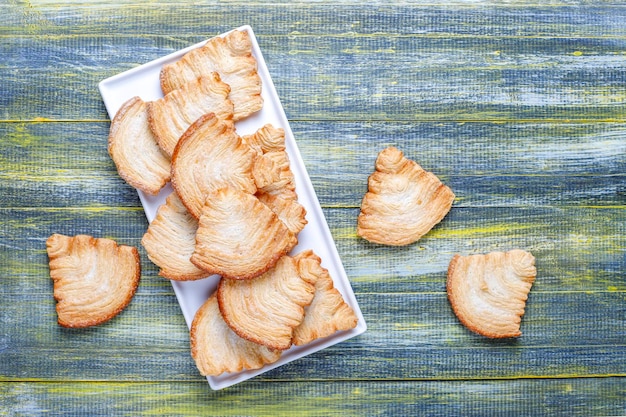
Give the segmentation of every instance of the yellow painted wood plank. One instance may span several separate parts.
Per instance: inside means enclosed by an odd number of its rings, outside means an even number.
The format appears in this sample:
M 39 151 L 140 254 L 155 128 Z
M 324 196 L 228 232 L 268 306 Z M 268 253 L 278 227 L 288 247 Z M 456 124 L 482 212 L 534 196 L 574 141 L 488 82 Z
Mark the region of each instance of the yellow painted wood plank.
M 626 346 L 623 342 L 623 307 L 626 297 L 625 291 L 591 292 L 531 292 L 522 324 L 522 336 L 514 340 L 490 340 L 470 332 L 460 324 L 450 309 L 445 293 L 356 293 L 369 327 L 366 334 L 280 367 L 264 375 L 260 379 L 301 381 L 314 380 L 372 381 L 431 380 L 473 380 L 626 376 Z M 80 330 L 63 329 L 57 325 L 52 294 L 4 295 L 5 304 L 0 309 L 5 319 L 1 342 L 3 360 L 0 364 L 0 380 L 56 382 L 67 381 L 192 381 L 201 378 L 190 356 L 188 331 L 172 294 L 146 294 L 142 291 L 125 311 L 111 321 L 95 328 Z
M 373 383 L 365 381 L 356 381 L 349 383 L 317 382 L 249 382 L 218 392 L 210 392 L 202 381 L 179 383 L 68 383 L 55 385 L 34 383 L 0 384 L 0 411 L 12 415 L 34 415 L 43 414 L 53 416 L 82 415 L 99 416 L 122 415 L 174 415 L 187 416 L 210 415 L 236 416 L 241 415 L 270 416 L 291 416 L 295 414 L 305 416 L 420 415 L 460 415 L 469 416 L 500 415 L 603 416 L 624 414 L 624 377 L 595 379 L 521 380 L 511 381 L 429 381 Z
M 259 42 L 288 117 L 292 120 L 358 120 L 385 121 L 397 120 L 410 121 L 625 121 L 622 106 L 626 100 L 621 83 L 626 70 L 623 52 L 626 48 L 626 36 L 614 38 L 541 37 L 537 38 L 470 37 L 460 40 L 453 36 L 427 37 L 417 34 L 390 36 L 384 33 L 370 36 L 309 35 L 305 36 L 264 35 L 259 33 Z M 96 88 L 97 83 L 103 79 L 132 68 L 214 35 L 143 35 L 122 37 L 103 35 L 63 35 L 51 38 L 19 36 L 19 43 L 9 37 L 0 39 L 0 53 L 15 58 L 0 64 L 0 82 L 11 87 L 0 99 L 0 120 L 106 120 L 107 116 Z M 45 80 L 45 84 L 32 88 L 33 80 Z
M 377 152 L 388 146 L 396 146 L 426 169 L 433 172 L 454 190 L 457 196 L 455 207 L 469 207 L 583 206 L 590 207 L 621 207 L 625 205 L 624 192 L 626 188 L 626 141 L 622 140 L 626 132 L 626 125 L 619 123 L 501 123 L 313 122 L 296 122 L 291 123 L 302 157 L 322 205 L 337 208 L 358 208 L 367 187 L 367 177 L 372 173 Z M 108 122 L 75 122 L 0 123 L 0 160 L 4 166 L 0 173 L 0 207 L 7 208 L 65 207 L 70 208 L 140 207 L 136 192 L 120 178 L 107 151 Z
M 415 244 L 400 248 L 372 244 L 356 236 L 356 220 L 358 209 L 326 209 L 325 214 L 345 268 L 356 291 L 364 293 L 440 293 L 445 291 L 445 277 L 449 262 L 456 253 L 467 254 L 522 248 L 536 254 L 539 277 L 533 289 L 545 293 L 626 291 L 626 282 L 622 273 L 625 267 L 626 232 L 623 221 L 626 208 L 592 208 L 566 207 L 525 209 L 500 207 L 482 208 L 453 208 L 444 221 Z M 0 254 L 4 283 L 0 288 L 0 293 L 24 296 L 49 293 L 48 271 L 45 241 L 52 233 L 76 234 L 83 233 L 112 238 L 121 243 L 140 247 L 145 278 L 140 287 L 152 291 L 171 294 L 168 281 L 156 276 L 158 269 L 150 263 L 139 241 L 148 226 L 143 211 L 114 208 L 101 208 L 97 210 L 70 209 L 66 210 L 2 210 L 4 239 Z
M 621 23 L 626 6 L 623 2 L 609 1 L 585 2 L 574 4 L 566 0 L 554 0 L 542 2 L 531 0 L 504 3 L 496 0 L 482 1 L 478 4 L 462 0 L 408 1 L 380 1 L 365 3 L 355 0 L 309 2 L 302 0 L 293 2 L 286 0 L 274 2 L 231 0 L 218 3 L 208 0 L 189 3 L 173 3 L 165 1 L 150 1 L 150 8 L 134 0 L 125 0 L 96 4 L 84 0 L 72 1 L 36 0 L 27 4 L 11 3 L 4 5 L 9 29 L 34 34 L 66 32 L 83 33 L 89 28 L 105 32 L 113 27 L 120 33 L 153 33 L 154 24 L 168 25 L 177 33 L 191 33 L 210 30 L 217 34 L 225 28 L 249 24 L 263 28 L 273 33 L 294 34 L 312 32 L 316 34 L 409 33 L 477 35 L 540 36 L 552 36 L 557 32 L 568 34 L 605 36 L 611 33 L 625 33 Z

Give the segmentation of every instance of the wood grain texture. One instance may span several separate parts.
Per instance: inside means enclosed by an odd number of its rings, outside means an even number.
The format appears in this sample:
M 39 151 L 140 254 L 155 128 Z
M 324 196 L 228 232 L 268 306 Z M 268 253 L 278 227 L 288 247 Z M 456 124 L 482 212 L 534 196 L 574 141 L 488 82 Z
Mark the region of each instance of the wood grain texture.
M 618 378 L 566 379 L 549 380 L 540 387 L 534 380 L 484 381 L 417 381 L 410 384 L 392 381 L 385 384 L 365 381 L 312 383 L 284 381 L 270 384 L 277 397 L 268 397 L 268 381 L 256 381 L 224 391 L 207 392 L 205 382 L 111 383 L 59 383 L 53 392 L 47 392 L 45 384 L 22 382 L 12 385 L 0 384 L 0 393 L 15 404 L 14 413 L 24 415 L 44 414 L 54 416 L 67 416 L 91 414 L 130 415 L 139 413 L 150 416 L 177 415 L 213 415 L 228 416 L 251 415 L 262 416 L 293 415 L 311 416 L 378 415 L 480 416 L 489 415 L 609 415 L 622 406 L 621 398 L 626 393 Z M 605 403 L 595 402 L 599 394 L 607 398 Z M 526 400 L 531 396 L 537 399 L 533 403 Z M 111 399 L 103 405 L 102 398 Z
M 8 6 L 6 37 L 0 38 L 0 51 L 13 59 L 2 64 L 17 87 L 2 98 L 3 118 L 71 118 L 67 111 L 90 111 L 88 118 L 102 117 L 101 99 L 92 91 L 99 80 L 247 22 L 257 29 L 260 43 L 290 119 L 310 118 L 351 119 L 359 112 L 369 115 L 368 120 L 462 119 L 577 118 L 609 120 L 624 118 L 618 107 L 625 102 L 620 82 L 624 75 L 624 7 L 580 8 L 569 6 L 538 8 L 500 7 L 438 7 L 390 4 L 386 7 L 348 4 L 334 8 L 286 7 L 282 5 L 230 4 L 228 13 L 216 5 L 186 5 L 171 11 L 167 5 L 154 4 L 149 8 L 109 5 L 96 7 L 78 2 L 66 8 L 46 5 L 25 10 Z M 32 88 L 27 80 L 44 75 L 50 82 Z M 166 18 L 168 26 L 163 36 L 153 29 Z M 51 94 L 57 98 L 54 102 L 44 99 Z
M 307 169 L 323 206 L 348 208 L 359 207 L 378 152 L 387 146 L 397 146 L 426 169 L 434 172 L 453 188 L 457 196 L 456 206 L 473 207 L 496 206 L 619 206 L 623 204 L 626 187 L 624 172 L 626 168 L 626 123 L 566 123 L 414 122 L 295 122 L 291 125 Z M 0 124 L 0 133 L 4 139 L 0 144 L 0 156 L 3 160 L 3 169 L 0 173 L 0 207 L 8 208 L 25 207 L 137 206 L 136 192 L 120 179 L 107 152 L 108 122 L 22 122 Z
M 289 120 L 359 120 L 359 115 L 368 114 L 367 120 L 509 121 L 514 120 L 561 120 L 602 121 L 625 120 L 621 106 L 626 102 L 621 83 L 626 69 L 622 51 L 626 49 L 626 42 L 621 38 L 594 38 L 583 41 L 576 37 L 488 38 L 450 35 L 446 38 L 419 35 L 392 36 L 388 34 L 358 35 L 265 35 L 260 31 L 259 41 Z M 135 37 L 104 35 L 90 35 L 83 39 L 77 35 L 63 35 L 52 37 L 22 36 L 17 43 L 10 37 L 0 38 L 0 53 L 14 58 L 2 64 L 14 88 L 2 97 L 0 118 L 8 120 L 49 119 L 96 119 L 105 117 L 101 100 L 93 91 L 100 80 L 212 36 L 204 31 L 202 36 L 179 35 L 176 39 L 156 35 Z M 30 86 L 30 80 L 46 76 L 46 85 Z
M 555 1 L 481 2 L 454 0 L 361 2 L 355 1 L 204 1 L 189 3 L 118 1 L 102 4 L 83 1 L 7 1 L 0 8 L 0 77 L 0 383 L 0 415 L 465 415 L 625 415 L 626 411 L 626 99 L 626 5 L 622 2 Z M 245 23 L 254 29 L 368 327 L 366 334 L 286 365 L 225 391 L 212 392 L 195 368 L 189 353 L 188 332 L 170 283 L 158 276 L 139 242 L 147 226 L 136 192 L 119 178 L 106 150 L 109 121 L 96 85 L 100 80 Z M 127 310 L 111 321 L 94 329 L 70 330 L 57 327 L 44 240 L 54 232 L 108 237 L 140 248 L 143 276 L 137 293 Z M 400 249 L 372 244 L 356 237 L 356 217 L 378 151 L 393 144 L 453 188 L 457 197 L 449 215 L 418 243 Z M 491 341 L 466 331 L 452 314 L 445 293 L 446 270 L 451 256 L 517 248 L 529 249 L 537 258 L 538 276 L 529 297 L 519 340 Z

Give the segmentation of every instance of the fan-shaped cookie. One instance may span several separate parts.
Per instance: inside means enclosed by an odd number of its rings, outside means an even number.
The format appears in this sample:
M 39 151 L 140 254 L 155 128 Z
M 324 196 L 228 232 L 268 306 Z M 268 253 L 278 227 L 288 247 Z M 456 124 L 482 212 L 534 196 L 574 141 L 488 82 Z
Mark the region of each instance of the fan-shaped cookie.
M 295 180 L 286 151 L 272 151 L 257 157 L 254 163 L 252 174 L 258 190 L 264 193 L 280 196 L 287 199 L 296 199 L 297 195 L 295 189 Z
M 285 134 L 284 129 L 275 127 L 271 124 L 266 124 L 251 135 L 245 135 L 242 139 L 254 149 L 256 150 L 259 155 L 274 151 L 283 151 L 286 149 L 285 142 Z
M 492 338 L 502 338 L 517 337 L 521 335 L 520 328 L 521 318 L 524 313 L 527 297 L 536 276 L 535 259 L 531 253 L 518 249 L 507 252 L 494 252 L 484 255 L 454 256 L 448 267 L 447 292 L 454 313 L 467 328 L 479 334 Z
M 295 179 L 292 171 L 290 165 L 289 157 L 286 151 L 285 140 L 285 131 L 281 128 L 276 128 L 270 124 L 266 124 L 251 135 L 245 136 L 241 139 L 257 152 L 257 157 L 254 164 L 253 171 L 253 176 L 257 187 L 260 193 L 275 195 L 287 199 L 297 200 L 297 195 L 295 189 Z
M 256 187 L 252 174 L 252 169 L 255 157 L 255 152 L 237 136 L 233 122 L 221 120 L 211 113 L 203 116 L 193 123 L 182 136 L 174 151 L 172 159 L 172 185 L 185 206 L 195 218 L 199 218 L 206 197 L 209 193 L 224 187 L 228 187 L 252 194 L 256 193 Z
M 258 369 L 267 364 L 275 362 L 280 358 L 281 352 L 243 339 L 233 332 L 224 321 L 220 312 L 215 293 L 199 308 L 194 317 L 190 332 L 191 354 L 201 374 L 206 375 L 216 376 L 226 372 L 238 372 L 243 370 Z
M 152 132 L 149 127 L 148 120 L 147 103 L 137 97 L 133 97 L 123 104 L 114 117 L 111 123 L 108 139 L 108 151 L 116 166 L 119 174 L 128 184 L 142 191 L 155 196 L 170 179 L 170 158 L 161 151 Z
M 215 72 L 219 73 L 222 80 L 231 87 L 230 98 L 234 105 L 234 121 L 239 120 L 261 109 L 263 104 L 261 93 L 262 84 L 257 69 L 257 62 L 252 53 L 252 44 L 248 31 L 233 31 L 222 37 L 216 37 L 211 39 L 203 46 L 187 53 L 178 61 L 163 66 L 160 75 L 160 81 L 162 90 L 165 95 L 202 76 Z
M 262 193 L 255 194 L 260 201 L 271 209 L 287 227 L 290 231 L 296 235 L 307 225 L 306 215 L 306 210 L 296 199 L 287 199 L 274 195 Z
M 248 279 L 256 277 L 271 268 L 282 256 L 290 251 L 297 243 L 297 238 L 271 210 L 252 195 L 230 188 L 224 188 L 208 195 L 199 220 L 199 226 L 196 235 L 196 247 L 190 261 L 197 266 L 209 272 L 233 279 Z
M 167 198 L 165 203 L 158 208 L 156 215 L 150 224 L 141 241 L 151 261 L 160 267 L 159 275 L 172 280 L 195 280 L 207 277 L 210 274 L 191 263 L 190 258 L 195 248 L 195 236 L 198 226 L 198 221 L 190 215 L 180 200 L 176 193 L 171 193 Z
M 403 153 L 395 147 L 389 147 L 380 152 L 376 161 L 376 170 L 368 179 L 368 190 L 363 199 L 358 220 L 357 234 L 371 242 L 390 245 L 405 245 L 415 242 L 442 220 L 449 211 L 455 196 L 451 189 L 443 184 L 434 174 L 424 170 L 416 163 L 404 157 Z
M 283 256 L 274 267 L 259 277 L 249 280 L 238 280 L 222 279 L 218 285 L 217 294 L 220 310 L 225 321 L 233 331 L 243 338 L 269 347 L 273 349 L 283 350 L 290 347 L 294 329 L 302 322 L 304 315 L 304 307 L 309 304 L 313 298 L 315 289 L 313 284 L 302 279 L 299 273 L 294 259 L 288 256 Z
M 315 295 L 310 305 L 306 306 L 304 320 L 294 331 L 292 342 L 296 345 L 304 345 L 316 339 L 329 336 L 337 331 L 348 330 L 356 327 L 358 319 L 351 307 L 345 302 L 341 294 L 334 286 L 333 281 L 327 270 L 321 266 L 321 259 L 310 250 L 295 255 L 300 275 L 309 282 L 314 282 L 315 288 Z
M 233 105 L 228 96 L 231 88 L 222 81 L 217 73 L 212 73 L 185 84 L 179 89 L 172 91 L 164 97 L 149 104 L 148 111 L 150 127 L 156 138 L 158 144 L 165 153 L 171 156 L 179 139 L 188 127 L 201 116 L 211 113 L 224 120 L 233 120 Z
M 81 235 L 72 237 L 53 233 L 46 242 L 51 277 L 53 281 L 53 289 L 59 324 L 64 327 L 79 328 L 93 326 L 106 322 L 121 312 L 130 302 L 136 291 L 139 282 L 141 271 L 139 256 L 137 248 L 123 245 L 118 246 L 114 240 Z

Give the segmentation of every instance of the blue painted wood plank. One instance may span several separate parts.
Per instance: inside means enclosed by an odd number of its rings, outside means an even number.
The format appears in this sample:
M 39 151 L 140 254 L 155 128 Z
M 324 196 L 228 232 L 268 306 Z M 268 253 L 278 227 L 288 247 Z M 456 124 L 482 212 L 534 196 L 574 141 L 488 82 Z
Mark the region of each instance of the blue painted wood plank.
M 626 125 L 619 123 L 481 123 L 325 122 L 292 122 L 292 127 L 305 164 L 322 205 L 326 207 L 358 208 L 367 187 L 367 177 L 373 172 L 376 155 L 386 146 L 398 146 L 406 155 L 437 175 L 454 190 L 457 196 L 455 207 L 594 206 L 624 206 L 626 190 L 626 142 L 622 139 L 626 133 Z M 107 151 L 108 122 L 63 123 L 0 123 L 0 156 L 3 166 L 0 176 L 0 208 L 68 207 L 140 207 L 136 192 L 119 177 Z
M 368 120 L 443 121 L 493 120 L 498 121 L 525 120 L 625 120 L 619 106 L 625 102 L 621 81 L 626 73 L 622 52 L 626 47 L 626 37 L 582 39 L 576 37 L 500 38 L 439 38 L 420 35 L 392 36 L 383 33 L 370 36 L 294 36 L 259 35 L 259 42 L 289 120 L 361 120 L 364 113 Z M 108 34 L 83 36 L 62 36 L 53 38 L 21 37 L 17 43 L 10 37 L 0 38 L 0 55 L 13 57 L 0 65 L 2 83 L 12 87 L 0 99 L 0 120 L 56 119 L 67 120 L 105 120 L 106 114 L 96 87 L 99 81 L 190 45 L 202 39 L 185 37 L 175 41 L 169 36 L 114 37 Z M 33 80 L 46 80 L 45 84 L 33 84 Z
M 250 381 L 223 391 L 208 392 L 204 382 L 116 383 L 87 384 L 79 382 L 58 384 L 53 392 L 47 392 L 48 384 L 25 382 L 10 384 L 0 384 L 0 411 L 8 410 L 16 414 L 29 415 L 44 414 L 54 416 L 83 415 L 102 416 L 136 414 L 161 416 L 166 414 L 185 416 L 238 414 L 261 416 L 294 415 L 310 416 L 417 415 L 440 416 L 460 415 L 469 416 L 502 415 L 603 416 L 624 414 L 624 399 L 626 395 L 623 378 L 601 378 L 597 379 L 562 379 L 548 380 L 540 386 L 534 380 L 488 381 L 426 381 L 375 383 L 366 381 L 313 383 L 309 382 L 284 382 Z

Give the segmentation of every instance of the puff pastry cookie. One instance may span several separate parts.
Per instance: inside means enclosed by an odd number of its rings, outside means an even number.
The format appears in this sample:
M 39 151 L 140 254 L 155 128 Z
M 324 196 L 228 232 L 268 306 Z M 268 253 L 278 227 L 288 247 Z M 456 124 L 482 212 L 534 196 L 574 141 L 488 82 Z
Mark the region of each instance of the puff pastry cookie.
M 280 258 L 291 250 L 297 243 L 297 238 L 274 213 L 254 196 L 231 188 L 223 188 L 208 195 L 202 210 L 196 235 L 196 246 L 191 258 L 192 263 L 208 272 L 232 279 L 250 279 L 258 276 L 273 267 Z
M 155 196 L 170 179 L 170 158 L 159 147 L 148 123 L 148 104 L 138 97 L 133 97 L 123 104 L 117 112 L 111 123 L 108 139 L 108 151 L 117 168 L 119 175 L 130 185 L 142 191 Z
M 304 307 L 311 303 L 314 295 L 315 285 L 301 278 L 294 259 L 288 256 L 283 256 L 274 267 L 259 277 L 249 280 L 238 280 L 222 279 L 218 286 L 217 295 L 220 310 L 224 319 L 231 329 L 240 336 L 246 339 L 269 347 L 273 349 L 284 350 L 290 347 L 294 329 L 301 323 L 304 317 Z
M 251 135 L 243 136 L 243 141 L 256 151 L 257 155 L 253 169 L 253 176 L 259 193 L 269 194 L 279 196 L 286 199 L 297 199 L 295 187 L 295 178 L 290 166 L 290 162 L 286 150 L 284 129 L 280 128 L 276 128 L 270 124 L 266 124 Z
M 357 234 L 371 242 L 397 246 L 410 244 L 418 240 L 444 218 L 451 208 L 455 196 L 451 189 L 443 184 L 433 173 L 425 171 L 417 163 L 406 158 L 402 152 L 393 146 L 380 151 L 376 161 L 376 170 L 368 179 L 368 190 L 363 199 L 357 222 Z
M 243 140 L 256 151 L 260 155 L 265 153 L 286 150 L 284 129 L 275 127 L 271 124 L 267 124 L 258 129 L 254 134 L 243 136 Z
M 276 195 L 261 193 L 257 193 L 256 195 L 260 202 L 261 202 L 270 208 L 292 233 L 296 235 L 303 230 L 307 223 L 306 214 L 306 210 L 297 200 L 284 198 Z
M 141 240 L 150 260 L 160 268 L 159 275 L 171 280 L 196 280 L 211 275 L 191 263 L 190 258 L 195 248 L 195 237 L 199 222 L 189 214 L 176 193 L 171 193 L 167 198 L 165 203 L 159 207 L 155 216 Z
M 94 238 L 87 235 L 67 236 L 59 234 L 53 234 L 48 238 L 46 243 L 54 296 L 57 302 L 56 307 L 59 325 L 72 328 L 80 328 L 98 325 L 107 321 L 119 314 L 130 302 L 134 295 L 139 283 L 141 271 L 139 255 L 136 248 L 122 245 L 118 246 L 114 240 L 102 238 Z
M 281 357 L 281 351 L 271 349 L 265 346 L 254 343 L 239 337 L 224 321 L 219 309 L 216 294 L 213 294 L 199 309 L 193 319 L 190 334 L 191 354 L 201 374 L 215 376 L 219 375 L 225 372 L 238 372 L 243 370 L 256 369 L 260 368 L 267 364 L 275 362 Z
M 467 328 L 481 335 L 492 338 L 508 338 L 521 336 L 520 326 L 528 295 L 536 276 L 535 257 L 527 251 L 516 249 L 508 252 L 494 252 L 487 254 L 465 256 L 455 255 L 449 264 L 447 284 L 447 294 L 454 313 Z
M 158 144 L 167 155 L 171 156 L 180 137 L 192 123 L 205 114 L 212 113 L 224 120 L 232 120 L 234 111 L 233 104 L 228 97 L 231 88 L 222 81 L 217 73 L 212 73 L 185 84 L 179 89 L 171 92 L 161 99 L 149 103 L 148 110 L 150 128 L 155 136 Z
M 338 331 L 348 330 L 356 327 L 358 320 L 353 310 L 344 300 L 341 294 L 334 286 L 333 281 L 327 269 L 322 267 L 320 258 L 310 249 L 295 256 L 300 277 L 315 284 L 315 294 L 311 303 L 305 307 L 304 321 L 294 330 L 292 341 L 294 345 L 304 345 L 317 339 L 329 336 Z
M 215 72 L 219 73 L 221 79 L 231 87 L 229 98 L 234 104 L 234 121 L 242 119 L 261 109 L 263 105 L 263 100 L 261 96 L 262 83 L 257 70 L 257 62 L 252 53 L 252 43 L 248 32 L 235 30 L 222 37 L 216 37 L 211 39 L 203 46 L 187 53 L 178 61 L 163 66 L 160 75 L 161 89 L 165 95 L 202 76 Z
M 189 127 L 180 139 L 174 151 L 172 159 L 172 185 L 184 204 L 194 218 L 199 218 L 207 195 L 221 188 L 226 187 L 252 194 L 257 191 L 252 174 L 252 170 L 255 158 L 255 152 L 246 144 L 239 137 L 232 122 L 222 120 L 211 113 L 201 117 Z
M 255 160 L 252 173 L 254 178 L 255 183 L 259 192 L 280 196 L 287 199 L 297 199 L 294 176 L 290 167 L 290 163 L 286 151 L 272 151 L 259 156 Z

